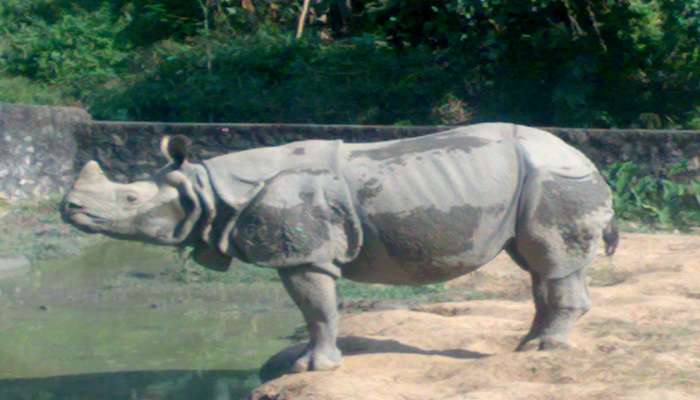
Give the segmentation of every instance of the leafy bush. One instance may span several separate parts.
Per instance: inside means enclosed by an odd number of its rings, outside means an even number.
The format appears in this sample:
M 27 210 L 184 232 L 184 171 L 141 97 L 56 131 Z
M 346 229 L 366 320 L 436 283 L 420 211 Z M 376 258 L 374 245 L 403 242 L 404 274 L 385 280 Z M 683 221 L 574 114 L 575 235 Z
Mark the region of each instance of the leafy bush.
M 117 35 L 125 26 L 125 19 L 114 17 L 110 7 L 106 4 L 94 10 L 86 10 L 77 6 L 63 10 L 56 15 L 49 13 L 44 18 L 40 18 L 42 2 L 30 1 L 25 4 L 21 2 L 11 2 L 0 9 L 0 19 L 13 21 L 6 28 L 3 36 L 4 44 L 0 49 L 0 58 L 4 66 L 5 73 L 22 76 L 38 82 L 38 86 L 49 84 L 61 89 L 64 95 L 71 98 L 88 99 L 90 91 L 117 78 L 117 69 L 128 56 L 128 46 L 120 44 L 117 39 Z
M 508 120 L 537 125 L 666 127 L 687 126 L 699 115 L 695 109 L 700 98 L 700 77 L 696 72 L 700 66 L 697 38 L 700 31 L 700 1 L 652 0 L 609 1 L 605 0 L 542 0 L 522 1 L 482 0 L 415 1 L 407 0 L 370 0 L 365 2 L 364 17 L 370 30 L 387 39 L 394 46 L 408 49 L 423 45 L 445 52 L 445 62 L 467 58 L 463 72 L 469 84 L 455 94 L 467 102 L 478 105 L 478 113 L 487 118 Z
M 654 226 L 686 228 L 693 226 L 700 226 L 700 181 L 693 179 L 687 162 L 682 162 L 670 167 L 665 175 L 659 176 L 653 175 L 646 169 L 632 162 L 614 163 L 604 172 L 613 190 L 614 207 L 618 218 L 637 221 Z
M 500 120 L 536 125 L 670 127 L 700 127 L 700 53 L 696 44 L 700 28 L 700 1 L 656 0 L 533 0 L 525 2 L 494 0 L 372 0 L 353 2 L 350 10 L 342 0 L 314 2 L 303 41 L 291 40 L 301 1 L 199 0 L 6 0 L 0 3 L 0 64 L 6 74 L 20 75 L 41 85 L 55 86 L 66 99 L 78 99 L 100 118 L 116 119 L 376 123 L 433 123 Z
M 66 104 L 66 100 L 57 88 L 46 84 L 33 82 L 26 78 L 22 77 L 7 77 L 0 74 L 0 102 L 51 105 L 55 105 Z
M 429 123 L 435 121 L 432 116 L 433 107 L 442 101 L 453 86 L 456 77 L 444 69 L 430 51 L 399 52 L 368 36 L 326 44 L 313 40 L 296 41 L 288 34 L 277 33 L 273 28 L 234 41 L 219 37 L 206 44 L 203 39 L 186 44 L 171 42 L 160 43 L 147 57 L 137 60 L 143 69 L 126 79 L 129 83 L 118 92 L 114 90 L 105 91 L 99 101 L 94 102 L 90 110 L 97 118 L 108 118 L 117 111 L 136 119 L 176 121 L 306 122 L 325 123 L 391 123 L 402 120 L 414 123 Z

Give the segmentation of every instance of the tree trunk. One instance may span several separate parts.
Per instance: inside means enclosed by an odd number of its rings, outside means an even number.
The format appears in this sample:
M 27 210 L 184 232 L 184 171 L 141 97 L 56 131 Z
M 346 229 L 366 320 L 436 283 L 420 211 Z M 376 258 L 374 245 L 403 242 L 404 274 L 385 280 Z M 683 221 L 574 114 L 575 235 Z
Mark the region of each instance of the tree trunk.
M 304 0 L 302 11 L 298 21 L 296 34 L 296 38 L 298 39 L 302 36 L 308 11 L 310 2 L 310 0 Z

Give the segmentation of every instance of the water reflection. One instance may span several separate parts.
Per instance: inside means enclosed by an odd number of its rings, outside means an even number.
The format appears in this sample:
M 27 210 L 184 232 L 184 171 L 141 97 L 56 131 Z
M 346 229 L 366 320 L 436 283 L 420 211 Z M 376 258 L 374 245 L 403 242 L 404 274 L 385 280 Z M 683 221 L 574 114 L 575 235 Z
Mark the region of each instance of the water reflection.
M 0 398 L 10 400 L 121 400 L 127 399 L 150 400 L 190 400 L 194 399 L 219 400 L 240 400 L 258 383 L 257 370 L 205 371 L 169 370 L 167 371 L 133 371 L 76 375 L 59 376 L 44 378 L 0 380 Z
M 46 262 L 33 266 L 27 275 L 0 280 L 0 399 L 238 399 L 259 383 L 257 370 L 269 357 L 290 344 L 288 337 L 301 323 L 301 318 L 272 272 L 259 269 L 241 269 L 227 275 L 204 276 L 190 282 L 173 273 L 177 265 L 175 257 L 166 249 L 125 242 L 108 241 L 87 250 L 77 257 Z

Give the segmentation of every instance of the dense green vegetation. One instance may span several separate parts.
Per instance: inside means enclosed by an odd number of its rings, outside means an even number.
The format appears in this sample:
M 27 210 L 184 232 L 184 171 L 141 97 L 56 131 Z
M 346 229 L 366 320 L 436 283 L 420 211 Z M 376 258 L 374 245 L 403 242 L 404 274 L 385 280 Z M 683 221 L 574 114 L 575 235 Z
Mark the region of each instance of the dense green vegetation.
M 693 178 L 687 162 L 682 162 L 672 166 L 661 176 L 656 176 L 649 173 L 648 169 L 632 162 L 615 163 L 603 171 L 611 185 L 613 192 L 613 203 L 616 215 L 620 219 L 640 222 L 650 227 L 674 228 L 685 229 L 695 226 L 700 226 L 700 181 Z
M 333 0 L 313 1 L 303 36 L 297 41 L 294 36 L 302 1 L 252 0 L 5 0 L 0 3 L 0 101 L 77 104 L 87 107 L 96 118 L 184 121 L 238 121 L 342 123 L 455 123 L 486 120 L 505 120 L 535 125 L 675 127 L 700 128 L 700 0 L 424 0 Z

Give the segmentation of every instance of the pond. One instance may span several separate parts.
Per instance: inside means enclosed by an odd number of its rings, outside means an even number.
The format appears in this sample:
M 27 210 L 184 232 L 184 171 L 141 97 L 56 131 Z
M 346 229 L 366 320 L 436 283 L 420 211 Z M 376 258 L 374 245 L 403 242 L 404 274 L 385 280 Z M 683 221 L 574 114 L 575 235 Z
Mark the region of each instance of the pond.
M 289 337 L 302 323 L 301 317 L 276 279 L 274 272 L 248 266 L 235 267 L 236 271 L 219 274 L 196 268 L 182 267 L 182 262 L 171 250 L 134 243 L 108 240 L 85 249 L 79 256 L 36 263 L 21 275 L 0 279 L 0 399 L 150 399 L 240 399 L 259 383 L 258 369 L 269 357 L 293 342 Z

